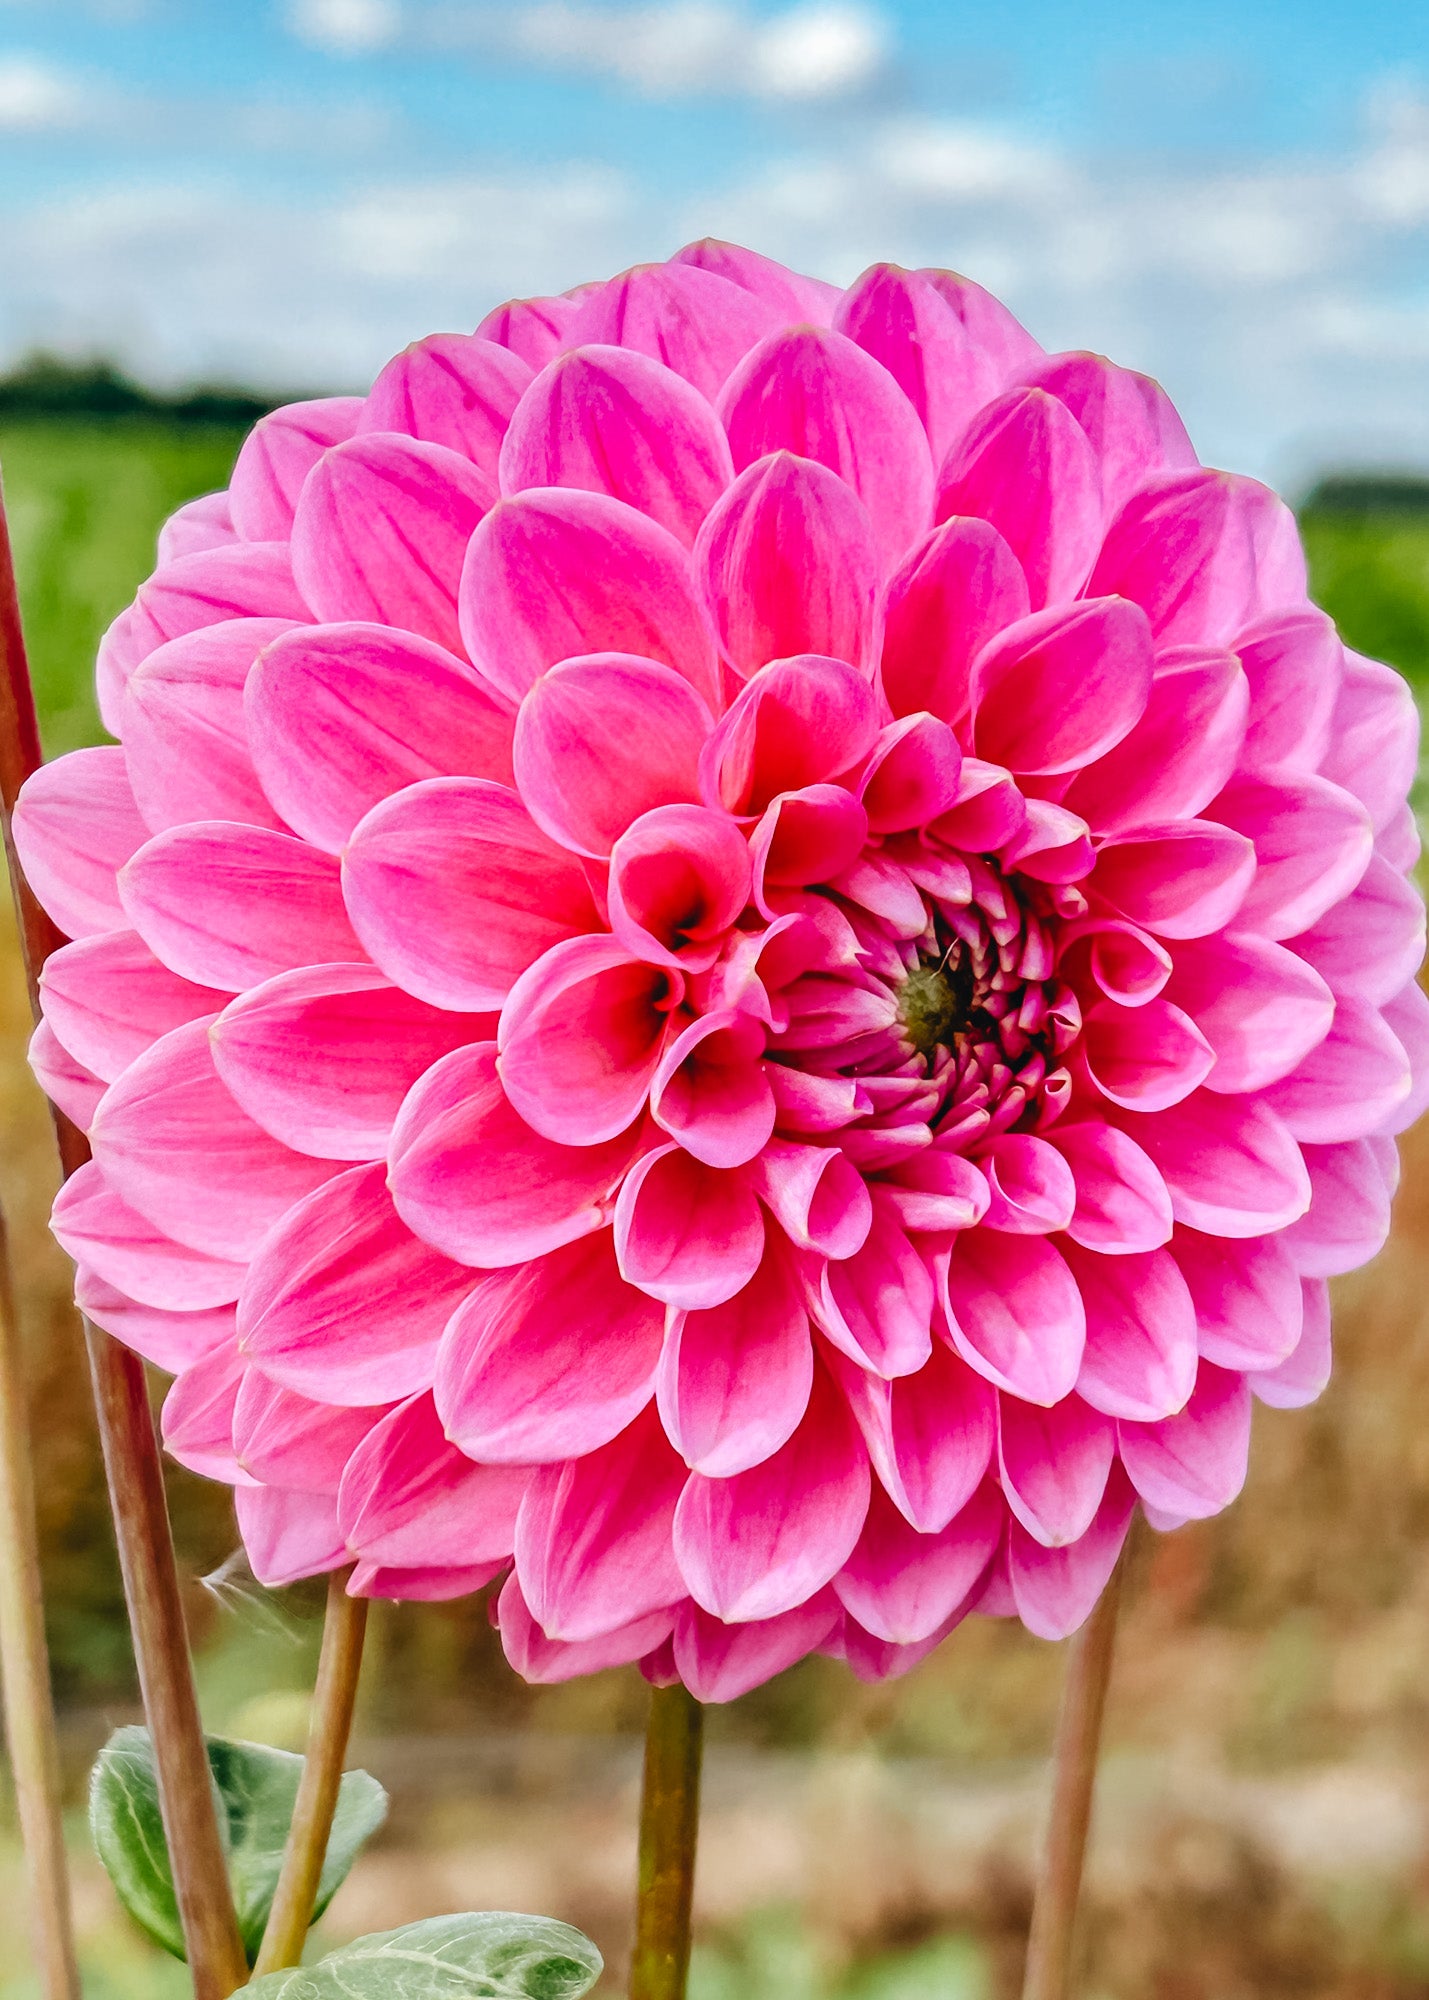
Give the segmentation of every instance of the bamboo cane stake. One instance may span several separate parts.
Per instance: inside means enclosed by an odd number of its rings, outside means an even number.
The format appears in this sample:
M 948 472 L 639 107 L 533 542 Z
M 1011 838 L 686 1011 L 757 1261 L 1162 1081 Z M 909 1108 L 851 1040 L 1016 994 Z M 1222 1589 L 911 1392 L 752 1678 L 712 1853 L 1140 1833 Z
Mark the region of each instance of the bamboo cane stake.
M 226 2000 L 248 1977 L 218 1826 L 190 1657 L 158 1446 L 142 1360 L 84 1319 L 83 1323 L 121 1569 L 145 1713 L 153 1740 L 161 1808 L 195 2000 Z M 0 496 L 0 820 L 25 957 L 32 1006 L 38 1017 L 38 976 L 45 959 L 63 940 L 25 883 L 13 848 L 10 819 L 20 786 L 43 761 L 3 503 Z M 66 1178 L 89 1158 L 86 1140 L 66 1118 L 56 1115 L 61 1167 Z
M 698 1825 L 703 1736 L 703 1709 L 682 1685 L 653 1689 L 647 1730 L 640 1821 L 637 1921 L 629 2000 L 684 2000 L 690 1951 L 690 1927 Z

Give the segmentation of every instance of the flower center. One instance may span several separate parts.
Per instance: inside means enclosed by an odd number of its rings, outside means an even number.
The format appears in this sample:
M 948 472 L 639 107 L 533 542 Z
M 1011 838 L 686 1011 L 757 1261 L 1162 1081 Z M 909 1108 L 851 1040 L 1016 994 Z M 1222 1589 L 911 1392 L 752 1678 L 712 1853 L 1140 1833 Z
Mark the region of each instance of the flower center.
M 959 1038 L 972 1024 L 974 981 L 971 964 L 962 946 L 955 941 L 936 957 L 922 951 L 916 964 L 907 974 L 897 992 L 898 1012 L 906 1038 L 925 1057 L 931 1057 L 937 1047 L 955 1048 Z

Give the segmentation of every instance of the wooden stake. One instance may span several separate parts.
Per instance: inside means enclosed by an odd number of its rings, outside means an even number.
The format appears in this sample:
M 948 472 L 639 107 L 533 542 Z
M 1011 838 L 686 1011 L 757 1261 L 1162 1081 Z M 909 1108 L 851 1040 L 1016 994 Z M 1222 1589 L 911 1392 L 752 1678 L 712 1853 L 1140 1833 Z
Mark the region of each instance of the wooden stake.
M 685 2000 L 690 1947 L 691 1910 L 698 1829 L 704 1710 L 682 1685 L 653 1689 L 646 1741 L 640 1824 L 637 1921 L 629 2000 Z
M 84 1328 L 121 1569 L 146 1717 L 153 1739 L 161 1807 L 195 2000 L 226 2000 L 248 1977 L 213 1801 L 209 1769 L 190 1660 L 158 1446 L 142 1361 L 85 1320 Z M 19 788 L 42 760 L 7 528 L 0 499 L 0 822 L 25 955 L 32 1007 L 38 1016 L 38 974 L 48 954 L 64 941 L 27 887 L 14 852 L 10 821 Z M 88 1159 L 87 1143 L 70 1121 L 56 1114 L 62 1168 L 66 1178 Z M 0 1383 L 0 1399 L 13 1403 L 12 1386 Z

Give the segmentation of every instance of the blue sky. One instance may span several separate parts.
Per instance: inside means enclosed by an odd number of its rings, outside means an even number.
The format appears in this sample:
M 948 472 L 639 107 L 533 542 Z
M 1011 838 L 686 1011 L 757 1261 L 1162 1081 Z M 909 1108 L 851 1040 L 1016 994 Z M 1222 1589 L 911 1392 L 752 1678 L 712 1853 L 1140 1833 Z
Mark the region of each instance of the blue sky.
M 1093 346 L 1160 375 L 1186 412 L 1203 455 L 1295 484 L 1329 461 L 1429 463 L 1429 44 L 1420 7 L 1255 0 L 967 8 L 947 0 L 293 0 L 0 0 L 0 364 L 32 345 L 110 352 L 155 381 L 221 375 L 283 385 L 362 386 L 387 354 L 424 330 L 468 326 L 509 293 L 562 287 L 714 231 L 843 280 L 879 257 L 955 265 L 999 290 L 1049 346 Z

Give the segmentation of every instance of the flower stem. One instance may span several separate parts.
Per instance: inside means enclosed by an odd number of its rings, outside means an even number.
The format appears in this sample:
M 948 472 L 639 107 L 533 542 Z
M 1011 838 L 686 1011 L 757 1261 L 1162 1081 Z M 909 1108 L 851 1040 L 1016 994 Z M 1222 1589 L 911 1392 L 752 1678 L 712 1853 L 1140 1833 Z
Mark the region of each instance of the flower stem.
M 43 2000 L 79 2000 L 80 1992 L 64 1841 L 55 1719 L 44 1628 L 34 1491 L 23 1390 L 24 1375 L 4 1219 L 0 1213 L 0 1680 L 4 1688 L 7 1736 L 25 1861 L 29 1917 Z
M 1035 1891 L 1022 2000 L 1068 2000 L 1071 1988 L 1074 1935 L 1097 1768 L 1102 1723 L 1113 1658 L 1119 1605 L 1127 1557 L 1125 1549 L 1094 1610 L 1071 1640 L 1053 1757 L 1053 1781 L 1050 1817 Z
M 162 1815 L 195 2000 L 224 2000 L 246 1982 L 247 1972 L 212 1795 L 212 1786 L 189 1653 L 157 1439 L 142 1361 L 85 1320 L 84 1328 L 115 1532 L 145 1712 L 153 1740 Z M 0 504 L 0 822 L 19 922 L 32 1007 L 38 1016 L 38 974 L 47 955 L 64 941 L 25 884 L 14 853 L 9 821 L 19 789 L 42 757 L 4 511 Z M 88 1159 L 87 1141 L 66 1118 L 55 1115 L 62 1170 L 66 1178 Z
M 630 2000 L 684 2000 L 690 1951 L 690 1925 L 698 1825 L 703 1733 L 703 1708 L 679 1683 L 652 1691 L 646 1740 L 640 1823 L 637 1924 L 630 1983 Z
M 344 1768 L 361 1666 L 368 1608 L 366 1599 L 350 1597 L 345 1590 L 351 1569 L 330 1574 L 322 1644 L 305 1760 L 275 1896 L 255 1968 L 255 1975 L 298 1965 L 313 1915 Z

